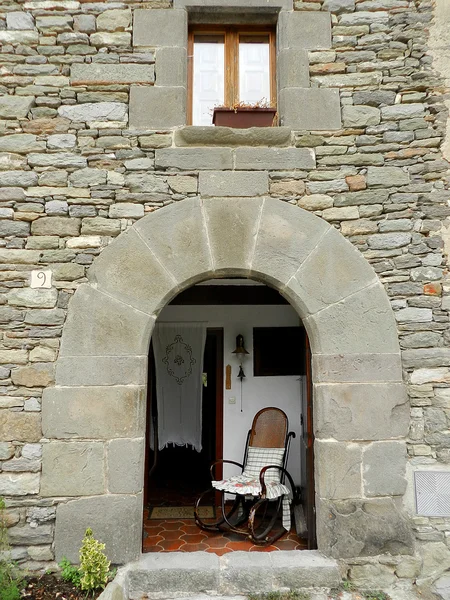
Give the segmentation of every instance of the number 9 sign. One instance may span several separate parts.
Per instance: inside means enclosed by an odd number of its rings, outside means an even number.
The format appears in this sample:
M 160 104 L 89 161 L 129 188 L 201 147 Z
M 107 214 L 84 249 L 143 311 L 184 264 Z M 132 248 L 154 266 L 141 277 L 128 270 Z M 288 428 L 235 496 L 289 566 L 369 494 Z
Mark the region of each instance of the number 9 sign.
M 52 286 L 52 271 L 49 269 L 42 269 L 40 270 L 35 270 L 31 271 L 30 286 L 32 288 L 50 289 Z

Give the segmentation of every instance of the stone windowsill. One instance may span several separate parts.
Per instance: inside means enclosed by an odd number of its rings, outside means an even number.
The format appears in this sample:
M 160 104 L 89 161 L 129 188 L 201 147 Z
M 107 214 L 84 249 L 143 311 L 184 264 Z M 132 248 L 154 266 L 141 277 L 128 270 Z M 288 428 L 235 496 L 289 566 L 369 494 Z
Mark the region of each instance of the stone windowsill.
M 175 145 L 179 147 L 196 146 L 224 146 L 228 147 L 249 146 L 284 147 L 292 145 L 292 133 L 290 128 L 286 127 L 256 127 L 245 129 L 239 129 L 226 127 L 206 126 L 186 126 L 176 130 L 174 138 Z

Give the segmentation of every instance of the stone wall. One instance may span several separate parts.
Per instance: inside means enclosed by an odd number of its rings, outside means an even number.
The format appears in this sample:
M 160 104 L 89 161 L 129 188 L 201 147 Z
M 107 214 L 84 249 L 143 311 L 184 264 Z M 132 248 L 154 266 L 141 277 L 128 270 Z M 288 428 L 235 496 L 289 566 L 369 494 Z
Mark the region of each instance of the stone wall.
M 403 355 L 404 378 L 411 398 L 411 425 L 408 440 L 409 471 L 406 480 L 400 474 L 383 493 L 401 498 L 408 485 L 407 503 L 416 539 L 413 557 L 346 559 L 354 580 L 375 579 L 380 585 L 397 577 L 418 577 L 421 582 L 434 582 L 450 565 L 450 519 L 416 517 L 411 503 L 412 471 L 417 468 L 450 470 L 450 341 L 448 288 L 444 243 L 450 196 L 448 163 L 441 152 L 447 117 L 444 79 L 435 71 L 428 50 L 428 32 L 433 16 L 432 0 L 343 0 L 295 1 L 295 12 L 331 11 L 332 48 L 307 49 L 311 91 L 328 90 L 340 96 L 343 126 L 330 131 L 278 129 L 272 131 L 234 132 L 184 128 L 159 130 L 128 128 L 129 89 L 143 90 L 158 81 L 157 48 L 132 46 L 133 13 L 137 9 L 174 9 L 167 0 L 140 2 L 83 2 L 76 0 L 35 0 L 17 3 L 2 0 L 0 19 L 1 66 L 0 75 L 0 256 L 2 285 L 0 371 L 2 396 L 0 400 L 0 494 L 6 496 L 14 558 L 34 569 L 44 568 L 53 557 L 55 507 L 73 496 L 53 498 L 49 481 L 41 482 L 42 429 L 41 406 L 42 391 L 54 384 L 54 369 L 69 300 L 79 285 L 86 281 L 86 270 L 109 243 L 141 217 L 168 204 L 199 196 L 268 196 L 306 208 L 334 226 L 359 249 L 374 268 L 392 301 Z M 400 440 L 397 449 L 368 444 L 366 452 L 373 453 L 380 465 L 402 459 L 403 446 Z M 30 271 L 50 268 L 53 278 L 51 289 L 39 290 L 29 287 Z M 94 451 L 83 454 L 84 465 L 105 468 Z M 384 476 L 377 469 L 364 473 L 367 487 Z M 348 505 L 333 508 L 336 523 L 348 513 Z M 68 478 L 72 468 L 71 457 L 65 457 Z

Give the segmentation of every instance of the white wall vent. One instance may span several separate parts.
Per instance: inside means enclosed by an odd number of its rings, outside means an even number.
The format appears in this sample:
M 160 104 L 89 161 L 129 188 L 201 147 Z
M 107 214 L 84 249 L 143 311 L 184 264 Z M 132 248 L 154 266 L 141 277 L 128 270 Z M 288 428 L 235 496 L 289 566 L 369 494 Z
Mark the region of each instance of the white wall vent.
M 417 514 L 425 516 L 436 517 L 450 517 L 450 472 L 444 471 L 415 471 L 415 485 L 416 507 Z

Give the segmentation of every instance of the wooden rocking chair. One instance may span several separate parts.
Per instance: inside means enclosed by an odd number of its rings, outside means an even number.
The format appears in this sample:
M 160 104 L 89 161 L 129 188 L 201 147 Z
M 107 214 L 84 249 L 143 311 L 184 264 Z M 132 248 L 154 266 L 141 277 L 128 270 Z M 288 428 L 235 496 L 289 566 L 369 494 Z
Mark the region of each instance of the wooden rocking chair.
M 250 538 L 255 545 L 270 545 L 291 529 L 291 502 L 298 503 L 298 490 L 294 485 L 292 478 L 286 469 L 291 438 L 295 438 L 295 432 L 288 432 L 288 419 L 285 413 L 278 408 L 270 407 L 259 411 L 254 417 L 251 429 L 248 433 L 242 464 L 227 460 L 216 461 L 211 467 L 212 487 L 201 494 L 195 504 L 194 514 L 196 524 L 202 529 L 208 531 L 232 531 Z M 214 467 L 220 463 L 233 464 L 241 468 L 241 474 L 221 481 L 214 480 Z M 217 494 L 221 495 L 220 504 L 216 509 L 220 514 L 212 518 L 199 517 L 206 505 L 214 507 Z M 284 526 L 274 530 L 276 521 L 281 515 Z M 226 502 L 226 496 L 234 496 L 233 502 Z M 286 479 L 290 487 L 286 486 Z

